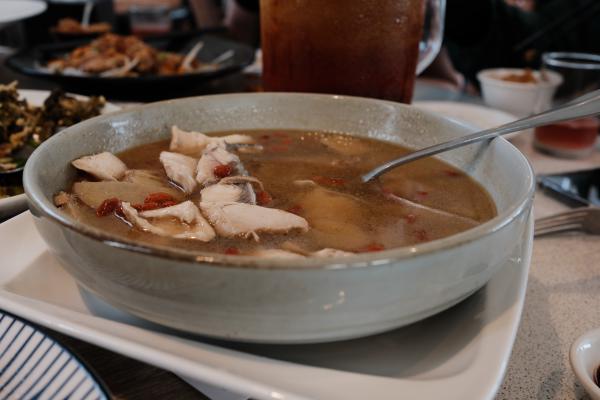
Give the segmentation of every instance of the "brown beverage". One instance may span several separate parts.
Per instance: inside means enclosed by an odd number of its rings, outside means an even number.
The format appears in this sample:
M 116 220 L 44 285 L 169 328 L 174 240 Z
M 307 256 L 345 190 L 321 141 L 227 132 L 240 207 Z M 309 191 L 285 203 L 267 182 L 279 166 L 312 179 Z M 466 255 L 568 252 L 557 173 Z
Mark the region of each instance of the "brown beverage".
M 263 78 L 265 91 L 291 91 L 342 94 L 380 98 L 409 103 L 412 97 L 425 11 L 424 0 L 261 0 L 261 18 L 263 61 Z
M 598 136 L 600 125 L 600 121 L 594 117 L 586 118 L 539 127 L 535 129 L 535 144 L 537 148 L 556 154 L 568 157 L 578 157 L 590 154 L 594 149 L 594 145 Z

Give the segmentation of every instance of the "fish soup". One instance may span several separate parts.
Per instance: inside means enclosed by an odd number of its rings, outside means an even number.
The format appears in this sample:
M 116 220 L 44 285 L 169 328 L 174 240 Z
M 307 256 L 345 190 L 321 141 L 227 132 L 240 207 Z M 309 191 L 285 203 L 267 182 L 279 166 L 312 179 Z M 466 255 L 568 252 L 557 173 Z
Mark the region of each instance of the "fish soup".
M 335 257 L 407 246 L 443 238 L 469 229 L 496 216 L 495 205 L 485 189 L 461 171 L 437 159 L 428 158 L 401 167 L 368 184 L 361 183 L 360 176 L 377 165 L 407 153 L 407 149 L 392 143 L 336 133 L 288 130 L 263 130 L 224 132 L 210 136 L 173 127 L 171 139 L 133 148 L 119 154 L 102 153 L 81 158 L 72 162 L 82 173 L 70 189 L 55 196 L 55 203 L 76 219 L 122 238 L 150 245 L 168 246 L 203 253 L 218 253 L 267 257 Z

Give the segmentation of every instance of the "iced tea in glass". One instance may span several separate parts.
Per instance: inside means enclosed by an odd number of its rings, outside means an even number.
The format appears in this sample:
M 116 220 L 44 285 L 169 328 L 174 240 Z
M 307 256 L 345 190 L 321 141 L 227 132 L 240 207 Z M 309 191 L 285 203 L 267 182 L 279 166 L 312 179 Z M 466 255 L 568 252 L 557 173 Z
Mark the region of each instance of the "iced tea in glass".
M 597 116 L 543 126 L 535 129 L 534 144 L 538 149 L 556 156 L 570 158 L 585 157 L 593 152 L 597 141 L 600 127 L 600 122 Z M 600 55 L 583 53 L 574 53 L 555 52 L 544 54 L 542 58 L 543 64 L 543 70 L 551 70 L 560 74 L 563 80 L 556 93 L 556 104 L 561 104 L 567 102 L 576 97 L 600 88 Z
M 261 37 L 263 53 L 263 83 L 266 91 L 291 91 L 354 95 L 379 98 L 409 103 L 412 97 L 415 73 L 419 59 L 419 44 L 422 38 L 426 0 L 261 0 Z M 430 21 L 439 25 L 439 15 Z

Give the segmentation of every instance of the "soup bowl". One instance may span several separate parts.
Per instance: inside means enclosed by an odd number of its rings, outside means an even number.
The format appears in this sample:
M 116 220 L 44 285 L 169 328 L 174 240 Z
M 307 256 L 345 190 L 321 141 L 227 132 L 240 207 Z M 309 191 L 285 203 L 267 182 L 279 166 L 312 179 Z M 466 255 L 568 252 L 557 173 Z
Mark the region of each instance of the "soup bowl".
M 442 154 L 441 158 L 464 171 L 483 185 L 495 202 L 498 212 L 496 217 L 465 232 L 423 244 L 341 258 L 289 260 L 191 252 L 130 242 L 74 220 L 53 205 L 53 195 L 69 187 L 76 174 L 69 162 L 81 156 L 104 151 L 116 152 L 169 137 L 171 125 L 206 132 L 267 128 L 333 131 L 388 141 L 415 148 L 423 147 L 468 133 L 470 128 L 407 105 L 365 98 L 291 93 L 263 93 L 208 96 L 167 101 L 92 119 L 69 128 L 44 142 L 29 159 L 24 174 L 24 184 L 36 226 L 52 252 L 81 286 L 114 306 L 150 321 L 185 331 L 229 340 L 276 343 L 299 343 L 340 340 L 377 333 L 414 322 L 450 307 L 482 287 L 498 269 L 505 265 L 515 247 L 521 245 L 534 194 L 534 176 L 526 157 L 502 138 Z

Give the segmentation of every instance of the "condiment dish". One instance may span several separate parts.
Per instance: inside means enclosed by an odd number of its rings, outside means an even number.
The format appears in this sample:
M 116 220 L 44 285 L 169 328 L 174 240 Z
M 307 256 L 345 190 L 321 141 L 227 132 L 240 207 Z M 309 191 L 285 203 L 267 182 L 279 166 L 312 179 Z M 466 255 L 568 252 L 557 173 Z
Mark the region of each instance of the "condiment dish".
M 555 92 L 557 88 L 562 82 L 562 77 L 558 73 L 551 71 L 545 71 L 542 73 L 538 71 L 532 71 L 531 74 L 537 82 L 520 82 L 508 81 L 503 78 L 512 75 L 524 73 L 525 69 L 507 68 L 495 68 L 483 70 L 478 73 L 477 77 L 481 84 L 482 94 L 485 102 L 488 106 L 508 112 L 519 117 L 523 117 L 549 109 Z
M 572 345 L 570 351 L 570 363 L 577 378 L 582 385 L 593 400 L 600 400 L 600 388 L 596 382 L 596 378 L 600 364 L 600 328 L 598 328 L 587 332 L 580 336 Z

